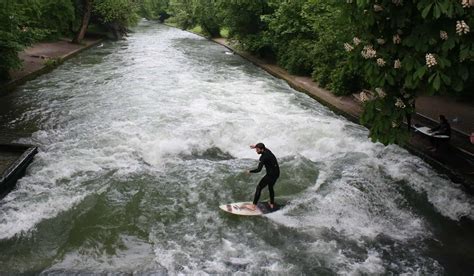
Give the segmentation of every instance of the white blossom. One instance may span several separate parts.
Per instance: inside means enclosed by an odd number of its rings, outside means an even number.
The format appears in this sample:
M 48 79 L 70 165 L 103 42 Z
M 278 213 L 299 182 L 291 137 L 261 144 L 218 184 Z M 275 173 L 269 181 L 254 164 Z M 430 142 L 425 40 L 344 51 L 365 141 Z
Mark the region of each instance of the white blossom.
M 440 37 L 442 40 L 446 40 L 448 39 L 448 35 L 446 31 L 441 30 L 440 33 Z
M 401 38 L 399 34 L 395 34 L 394 36 L 393 34 L 393 43 L 396 44 L 400 44 L 401 42 Z
M 403 110 L 406 106 L 403 101 L 399 98 L 397 98 L 395 104 L 395 106 L 398 108 L 402 108 Z
M 397 128 L 399 125 L 397 122 L 393 121 L 392 122 L 392 128 Z
M 396 69 L 400 69 L 401 67 L 401 61 L 398 59 L 394 61 L 394 68 Z
M 392 0 L 392 3 L 396 5 L 397 6 L 401 6 L 402 4 L 402 0 Z
M 348 43 L 344 43 L 344 47 L 347 52 L 351 52 L 354 48 L 353 46 Z
M 385 66 L 386 63 L 384 59 L 382 58 L 378 58 L 376 61 L 378 66 L 382 67 Z
M 380 98 L 382 99 L 386 97 L 387 94 L 386 93 L 382 88 L 377 87 L 376 89 L 375 87 L 375 90 L 379 97 Z
M 472 6 L 472 2 L 471 4 L 469 0 L 462 0 L 461 3 L 464 9 L 465 8 L 470 8 L 468 7 Z
M 378 38 L 377 41 L 377 43 L 381 45 L 385 44 L 385 40 L 381 38 Z
M 351 0 L 346 0 L 347 3 L 350 4 L 354 1 Z
M 367 93 L 363 91 L 361 93 L 360 91 L 359 97 L 360 95 L 360 100 L 361 102 L 365 102 L 369 101 L 369 97 Z
M 353 40 L 354 45 L 357 46 L 361 43 L 361 41 L 358 37 L 354 37 Z
M 363 50 L 361 51 L 361 55 L 366 59 L 376 58 L 376 50 L 372 48 L 374 47 L 371 45 L 366 45 L 368 46 L 364 46 Z
M 437 61 L 434 55 L 430 53 L 427 53 L 425 57 L 426 61 L 426 65 L 429 67 L 432 67 L 436 65 L 437 63 Z
M 456 22 L 456 32 L 458 35 L 467 34 L 470 30 L 469 26 L 466 24 L 464 20 L 461 20 Z
M 375 4 L 373 7 L 375 12 L 378 12 L 383 11 L 383 7 L 380 5 Z

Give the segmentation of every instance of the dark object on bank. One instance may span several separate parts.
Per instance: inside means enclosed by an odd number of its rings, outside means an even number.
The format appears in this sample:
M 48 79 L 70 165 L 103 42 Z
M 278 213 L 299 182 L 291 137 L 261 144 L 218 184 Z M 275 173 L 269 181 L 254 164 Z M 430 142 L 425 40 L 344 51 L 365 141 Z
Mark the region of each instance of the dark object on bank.
M 445 135 L 450 137 L 451 135 L 451 128 L 448 121 L 444 115 L 440 115 L 439 118 L 440 121 L 438 125 L 430 130 L 432 131 L 431 132 L 438 135 Z
M 436 134 L 430 138 L 432 144 L 434 148 L 434 150 L 437 150 L 442 144 L 448 142 L 451 136 L 451 129 L 450 125 L 448 121 L 444 115 L 440 115 L 439 118 L 439 124 L 435 127 L 431 129 L 430 130 L 431 133 Z M 449 138 L 445 139 L 435 137 L 439 135 L 444 135 L 448 137 Z
M 28 166 L 32 161 L 34 156 L 38 151 L 36 146 L 19 144 L 0 144 L 0 199 L 9 193 L 15 186 L 17 180 L 23 176 Z

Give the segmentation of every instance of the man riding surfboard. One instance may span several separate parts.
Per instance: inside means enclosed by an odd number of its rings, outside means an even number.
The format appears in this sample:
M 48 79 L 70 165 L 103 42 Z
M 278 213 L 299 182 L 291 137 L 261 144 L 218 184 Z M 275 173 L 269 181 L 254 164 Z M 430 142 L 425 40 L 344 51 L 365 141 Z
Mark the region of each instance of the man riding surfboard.
M 247 205 L 247 208 L 251 210 L 256 210 L 256 206 L 260 197 L 261 191 L 264 187 L 268 185 L 269 192 L 270 196 L 270 200 L 269 204 L 272 209 L 275 207 L 274 196 L 274 191 L 273 187 L 275 184 L 280 174 L 279 166 L 276 158 L 272 152 L 268 149 L 267 149 L 263 143 L 258 143 L 254 145 L 250 145 L 250 149 L 255 149 L 257 154 L 261 155 L 259 159 L 259 163 L 257 169 L 247 171 L 247 174 L 260 172 L 265 165 L 266 172 L 265 176 L 262 178 L 256 188 L 254 199 L 252 204 Z

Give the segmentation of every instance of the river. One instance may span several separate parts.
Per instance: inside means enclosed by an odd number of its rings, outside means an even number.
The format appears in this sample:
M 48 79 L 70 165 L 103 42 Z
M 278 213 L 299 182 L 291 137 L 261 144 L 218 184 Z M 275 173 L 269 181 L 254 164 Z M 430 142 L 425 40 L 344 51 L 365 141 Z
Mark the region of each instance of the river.
M 193 34 L 144 20 L 126 40 L 93 48 L 68 61 L 52 72 L 27 83 L 0 99 L 0 130 L 9 132 L 30 133 L 16 142 L 38 144 L 40 151 L 15 190 L 0 202 L 0 272 L 57 274 L 66 273 L 145 273 L 161 275 L 192 274 L 230 274 L 331 275 L 433 274 L 470 275 L 474 272 L 474 200 L 463 192 L 460 186 L 434 170 L 421 159 L 394 145 L 386 147 L 367 138 L 367 129 L 349 121 L 238 56 L 227 54 L 225 48 Z M 263 173 L 248 176 L 242 172 L 257 167 L 259 157 L 248 145 L 264 142 L 279 159 L 282 174 L 275 187 L 276 201 L 286 205 L 282 210 L 263 217 L 237 217 L 218 210 L 218 204 L 251 200 L 256 186 Z M 268 198 L 268 189 L 262 192 L 262 199 Z

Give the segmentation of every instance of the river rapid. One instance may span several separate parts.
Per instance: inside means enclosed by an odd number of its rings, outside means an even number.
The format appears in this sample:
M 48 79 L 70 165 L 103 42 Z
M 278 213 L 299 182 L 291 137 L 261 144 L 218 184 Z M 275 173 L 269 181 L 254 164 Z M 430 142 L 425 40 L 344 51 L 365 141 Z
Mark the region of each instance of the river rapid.
M 190 33 L 144 20 L 126 40 L 95 47 L 66 62 L 54 71 L 29 82 L 0 99 L 0 130 L 8 132 L 29 133 L 15 142 L 38 144 L 40 150 L 16 189 L 0 202 L 0 273 L 35 273 L 50 274 L 73 273 L 145 273 L 161 275 L 198 274 L 361 275 L 433 275 L 472 275 L 474 271 L 474 201 L 445 176 L 438 173 L 423 161 L 397 146 L 385 146 L 369 141 L 367 129 L 349 121 L 236 55 L 226 54 L 226 48 Z M 286 206 L 282 210 L 263 217 L 239 217 L 222 212 L 217 206 L 225 203 L 251 200 L 257 184 L 263 173 L 246 176 L 243 171 L 257 167 L 259 157 L 248 145 L 263 141 L 280 161 L 281 176 L 275 187 L 276 201 Z M 262 200 L 268 199 L 268 189 L 262 192 Z

